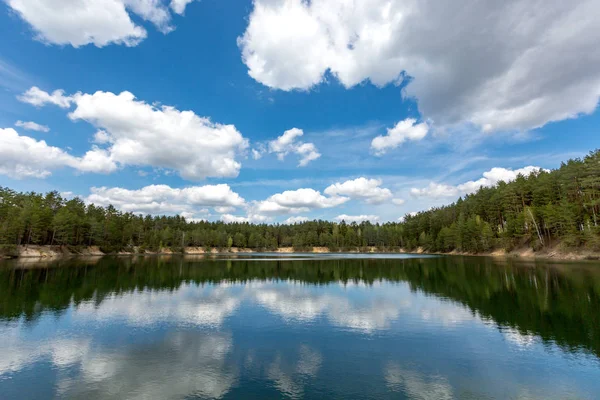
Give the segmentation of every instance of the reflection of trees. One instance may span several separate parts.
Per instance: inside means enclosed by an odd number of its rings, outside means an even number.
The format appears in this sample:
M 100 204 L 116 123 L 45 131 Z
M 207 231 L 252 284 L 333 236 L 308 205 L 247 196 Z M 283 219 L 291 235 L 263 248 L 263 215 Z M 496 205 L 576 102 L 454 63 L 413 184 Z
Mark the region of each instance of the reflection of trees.
M 203 284 L 227 281 L 245 282 L 251 280 L 292 280 L 316 284 L 325 284 L 335 282 L 351 282 L 371 284 L 379 280 L 406 281 L 412 289 L 458 301 L 484 317 L 492 319 L 502 326 L 511 328 L 523 335 L 535 334 L 545 341 L 553 340 L 569 349 L 584 348 L 600 356 L 600 270 L 579 268 L 564 269 L 546 268 L 540 263 L 533 267 L 520 267 L 510 262 L 501 263 L 485 258 L 433 258 L 394 260 L 386 259 L 354 260 L 350 259 L 298 261 L 192 260 L 174 257 L 168 261 L 158 257 L 146 258 L 103 258 L 93 266 L 82 260 L 62 260 L 45 268 L 0 268 L 0 318 L 12 319 L 24 316 L 28 319 L 34 319 L 43 311 L 60 312 L 68 307 L 72 299 L 75 304 L 91 300 L 99 304 L 111 295 L 145 289 L 176 290 L 182 283 Z

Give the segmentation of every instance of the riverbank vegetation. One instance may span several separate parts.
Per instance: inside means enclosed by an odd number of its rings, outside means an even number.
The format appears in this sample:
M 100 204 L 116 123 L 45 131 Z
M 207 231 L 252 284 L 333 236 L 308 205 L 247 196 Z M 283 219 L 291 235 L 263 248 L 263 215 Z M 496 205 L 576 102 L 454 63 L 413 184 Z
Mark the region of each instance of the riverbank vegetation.
M 484 187 L 450 205 L 406 216 L 403 221 L 380 224 L 312 221 L 291 225 L 211 222 L 205 221 L 191 222 L 180 216 L 144 216 L 122 212 L 111 206 L 100 207 L 77 198 L 64 200 L 58 192 L 43 193 L 20 193 L 0 186 L 0 252 L 5 255 L 16 255 L 17 246 L 46 245 L 77 247 L 98 246 L 104 253 L 123 251 L 157 251 L 164 248 L 180 251 L 187 246 L 225 249 L 230 247 L 272 250 L 283 247 L 292 247 L 299 250 L 319 246 L 334 251 L 367 247 L 413 251 L 418 248 L 428 252 L 455 252 L 478 253 L 527 247 L 537 251 L 560 245 L 566 249 L 585 249 L 596 252 L 600 250 L 600 149 L 581 159 L 569 160 L 554 171 L 542 171 L 519 177 L 511 183 L 501 182 L 493 187 Z

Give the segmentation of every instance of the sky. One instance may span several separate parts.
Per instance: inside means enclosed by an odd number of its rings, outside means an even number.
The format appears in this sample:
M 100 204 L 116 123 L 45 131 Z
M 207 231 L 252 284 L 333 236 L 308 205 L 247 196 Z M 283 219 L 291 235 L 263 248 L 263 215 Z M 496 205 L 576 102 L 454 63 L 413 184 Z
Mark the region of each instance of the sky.
M 0 185 L 20 191 L 58 191 L 67 197 L 144 214 L 184 215 L 188 220 L 271 223 L 294 222 L 316 219 L 383 222 L 400 220 L 407 214 L 454 202 L 458 197 L 532 171 L 556 168 L 569 158 L 581 157 L 600 147 L 598 102 L 600 97 L 600 7 L 598 0 L 495 1 L 459 0 L 442 5 L 434 0 L 129 0 L 0 0 Z

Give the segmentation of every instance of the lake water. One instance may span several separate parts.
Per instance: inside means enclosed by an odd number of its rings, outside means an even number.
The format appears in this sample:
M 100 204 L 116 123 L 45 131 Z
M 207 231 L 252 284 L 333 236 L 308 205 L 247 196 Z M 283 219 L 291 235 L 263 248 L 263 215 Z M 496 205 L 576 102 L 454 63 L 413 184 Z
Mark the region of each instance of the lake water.
M 52 262 L 5 262 L 0 265 L 0 399 L 80 398 L 85 399 L 267 399 L 272 398 L 353 399 L 600 399 L 600 265 L 592 263 L 570 264 L 519 263 L 515 261 L 465 257 L 260 255 L 229 257 L 152 257 L 75 259 Z

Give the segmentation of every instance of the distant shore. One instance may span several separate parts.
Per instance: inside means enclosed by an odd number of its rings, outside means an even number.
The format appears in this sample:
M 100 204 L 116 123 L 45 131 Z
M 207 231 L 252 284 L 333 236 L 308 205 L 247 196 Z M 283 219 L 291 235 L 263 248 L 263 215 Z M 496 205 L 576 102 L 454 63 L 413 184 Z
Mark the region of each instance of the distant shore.
M 314 247 L 300 250 L 296 250 L 292 247 L 281 247 L 275 250 L 261 250 L 235 247 L 220 249 L 216 248 L 186 247 L 183 254 L 191 255 L 254 253 L 290 254 L 295 253 L 345 253 L 368 254 L 421 254 L 444 255 L 479 256 L 515 258 L 524 259 L 582 260 L 600 260 L 600 253 L 596 253 L 582 250 L 565 251 L 554 248 L 536 252 L 529 248 L 520 249 L 509 252 L 502 250 L 476 254 L 456 252 L 444 253 L 429 253 L 420 248 L 413 251 L 407 251 L 401 248 L 385 249 L 374 247 L 365 247 L 350 249 L 345 249 L 341 251 L 332 251 L 326 247 Z M 179 252 L 175 252 L 168 248 L 164 248 L 159 251 L 141 251 L 137 249 L 133 251 L 121 251 L 117 253 L 105 253 L 96 246 L 92 246 L 80 248 L 73 248 L 65 246 L 46 246 L 31 245 L 27 246 L 18 246 L 14 255 L 4 258 L 44 258 L 42 259 L 78 256 L 133 255 L 165 255 L 182 254 Z

